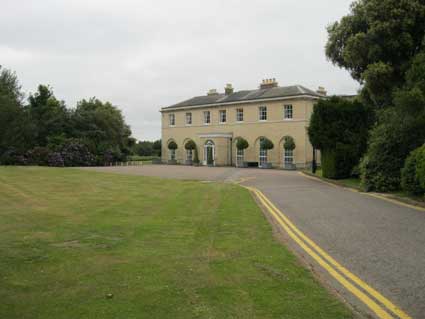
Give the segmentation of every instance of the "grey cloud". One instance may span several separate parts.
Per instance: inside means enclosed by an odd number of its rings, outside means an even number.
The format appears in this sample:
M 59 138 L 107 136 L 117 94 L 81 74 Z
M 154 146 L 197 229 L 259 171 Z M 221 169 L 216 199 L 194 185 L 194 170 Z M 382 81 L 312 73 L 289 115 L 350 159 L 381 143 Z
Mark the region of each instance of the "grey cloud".
M 227 82 L 231 82 L 237 90 L 256 88 L 263 77 L 276 77 L 281 85 L 302 84 L 313 89 L 320 85 L 325 86 L 330 93 L 354 93 L 358 87 L 347 72 L 333 66 L 325 59 L 326 26 L 348 12 L 350 0 L 334 0 L 322 2 L 302 0 L 201 1 L 197 0 L 175 1 L 139 1 L 73 0 L 14 1 L 3 0 L 0 15 L 0 65 L 16 70 L 26 91 L 34 91 L 39 83 L 52 84 L 57 97 L 65 100 L 69 106 L 74 106 L 77 100 L 93 96 L 110 101 L 121 108 L 138 139 L 151 139 L 160 137 L 160 119 L 159 108 L 193 96 L 203 94 L 210 88 L 222 89 Z

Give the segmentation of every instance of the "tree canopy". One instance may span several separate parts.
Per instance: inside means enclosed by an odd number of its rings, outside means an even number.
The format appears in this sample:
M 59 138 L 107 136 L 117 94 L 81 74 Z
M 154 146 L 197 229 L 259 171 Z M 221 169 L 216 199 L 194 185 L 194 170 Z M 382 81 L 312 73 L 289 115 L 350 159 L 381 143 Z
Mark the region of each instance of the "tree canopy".
M 26 104 L 16 74 L 0 67 L 0 163 L 7 164 L 30 164 L 64 166 L 104 164 L 111 161 L 124 160 L 131 152 L 135 140 L 131 136 L 131 131 L 119 109 L 108 102 L 103 102 L 95 98 L 80 100 L 75 109 L 67 108 L 64 102 L 56 98 L 51 87 L 44 85 L 39 85 L 36 92 L 30 95 Z
M 378 108 L 392 105 L 392 95 L 394 90 L 401 87 L 405 80 L 406 71 L 410 68 L 413 58 L 425 48 L 425 3 L 421 0 L 360 0 L 352 3 L 350 13 L 328 27 L 328 41 L 326 45 L 326 55 L 333 63 L 348 70 L 354 78 L 364 85 L 363 94 L 365 98 Z

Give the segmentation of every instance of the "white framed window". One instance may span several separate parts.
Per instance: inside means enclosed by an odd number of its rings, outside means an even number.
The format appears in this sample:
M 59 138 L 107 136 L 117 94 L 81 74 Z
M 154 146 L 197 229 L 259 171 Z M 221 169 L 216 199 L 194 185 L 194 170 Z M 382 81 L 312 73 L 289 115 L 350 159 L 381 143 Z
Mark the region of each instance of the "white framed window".
M 236 121 L 238 122 L 242 122 L 244 121 L 244 117 L 243 108 L 240 108 L 236 109 Z
M 191 149 L 187 149 L 186 152 L 186 158 L 188 161 L 192 160 L 193 156 L 193 150 Z
M 293 151 L 292 149 L 284 149 L 284 164 L 293 164 L 294 160 Z
M 237 149 L 236 158 L 238 164 L 241 165 L 243 163 L 244 159 L 244 150 L 242 149 Z
M 265 106 L 260 106 L 259 109 L 259 120 L 262 121 L 266 121 L 267 119 L 267 107 Z
M 259 161 L 259 165 L 260 167 L 265 166 L 266 163 L 267 165 L 267 150 L 265 149 L 260 148 Z
M 259 142 L 260 147 L 259 154 L 259 167 L 261 167 L 265 166 L 266 163 L 267 165 L 267 149 L 265 149 L 262 147 L 264 139 L 265 138 L 261 138 Z
M 171 114 L 169 114 L 169 124 L 170 126 L 174 126 L 175 124 L 175 114 L 173 113 Z
M 188 113 L 187 112 L 185 116 L 186 120 L 186 125 L 191 125 L 192 123 L 192 114 L 193 113 L 189 112 Z
M 170 152 L 170 160 L 175 160 L 176 158 L 176 150 L 174 149 L 169 150 Z
M 284 105 L 284 119 L 292 119 L 293 117 L 293 106 L 291 105 Z
M 205 111 L 203 112 L 204 120 L 204 124 L 210 124 L 211 122 L 211 115 L 210 111 Z
M 227 119 L 227 117 L 226 110 L 220 110 L 219 113 L 219 122 L 222 123 L 226 123 Z

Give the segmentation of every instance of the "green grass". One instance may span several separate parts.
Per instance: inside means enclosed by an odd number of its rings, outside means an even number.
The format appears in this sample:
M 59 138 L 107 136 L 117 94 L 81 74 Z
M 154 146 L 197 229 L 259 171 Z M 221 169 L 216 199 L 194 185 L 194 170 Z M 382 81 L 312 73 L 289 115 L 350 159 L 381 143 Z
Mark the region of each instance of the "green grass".
M 20 167 L 0 167 L 0 318 L 56 318 L 126 318 L 352 318 L 351 312 L 324 289 L 287 249 L 274 239 L 271 228 L 247 190 L 231 184 L 178 181 L 92 172 L 75 169 Z
M 415 205 L 422 206 L 422 208 L 425 204 L 425 197 L 421 196 L 416 196 L 400 189 L 399 191 L 390 192 L 384 193 L 380 193 L 389 196 L 395 199 Z M 329 182 L 345 187 L 353 188 L 364 192 L 364 188 L 362 187 L 360 178 L 350 178 L 334 180 L 322 177 L 322 170 L 318 168 L 315 175 L 320 178 Z M 306 173 L 311 174 L 308 170 Z
M 334 182 L 335 183 L 345 187 L 355 188 L 356 189 L 361 190 L 361 182 L 359 178 L 350 178 L 334 180 L 330 180 L 326 178 L 324 178 L 322 174 L 322 170 L 320 168 L 316 170 L 316 174 L 315 175 L 323 179 Z

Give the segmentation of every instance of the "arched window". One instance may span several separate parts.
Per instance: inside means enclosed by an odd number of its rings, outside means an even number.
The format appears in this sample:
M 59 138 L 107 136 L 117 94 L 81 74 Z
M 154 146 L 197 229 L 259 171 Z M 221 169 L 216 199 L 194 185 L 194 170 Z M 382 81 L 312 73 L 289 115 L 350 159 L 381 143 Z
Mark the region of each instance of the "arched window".
M 261 137 L 259 141 L 260 145 L 259 152 L 259 166 L 261 167 L 266 165 L 267 161 L 267 149 L 263 148 L 263 143 L 265 139 L 265 138 Z

